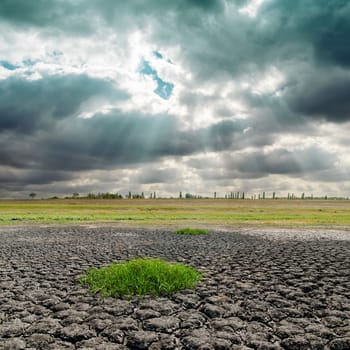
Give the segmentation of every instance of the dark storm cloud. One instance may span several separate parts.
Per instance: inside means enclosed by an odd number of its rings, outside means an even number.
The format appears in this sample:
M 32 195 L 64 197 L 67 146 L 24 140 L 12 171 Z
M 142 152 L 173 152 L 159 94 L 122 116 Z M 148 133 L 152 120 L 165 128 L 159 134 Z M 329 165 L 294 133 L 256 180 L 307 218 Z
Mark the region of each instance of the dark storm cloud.
M 235 12 L 211 12 L 203 13 L 200 20 L 191 21 L 178 15 L 164 27 L 161 21 L 155 21 L 154 38 L 166 46 L 181 44 L 188 68 L 195 76 L 198 82 L 209 80 L 223 81 L 247 74 L 253 78 L 258 73 L 273 65 L 285 72 L 287 86 L 296 80 L 303 82 L 306 66 L 313 72 L 315 83 L 320 74 L 326 78 L 330 68 L 337 67 L 349 68 L 350 62 L 350 2 L 342 0 L 329 1 L 324 0 L 298 1 L 269 1 L 264 1 L 255 18 L 249 18 Z M 327 88 L 319 91 L 321 100 Z M 332 73 L 327 79 L 334 79 Z M 309 112 L 314 115 L 314 107 Z M 339 119 L 346 118 L 337 114 Z M 316 99 L 318 90 L 314 90 Z M 330 101 L 335 103 L 339 101 Z
M 93 97 L 102 96 L 106 99 L 112 98 L 116 100 L 126 98 L 126 94 L 115 90 L 113 86 L 110 82 L 89 77 L 85 75 L 57 75 L 53 76 L 47 76 L 37 80 L 30 80 L 18 77 L 11 77 L 4 80 L 0 80 L 0 132 L 13 130 L 23 133 L 30 133 L 44 129 L 51 129 L 57 120 L 69 117 L 78 112 L 82 104 Z
M 316 147 L 311 147 L 299 150 L 289 151 L 285 149 L 278 149 L 268 152 L 254 152 L 240 155 L 237 159 L 232 158 L 231 163 L 240 173 L 251 173 L 258 174 L 261 176 L 265 176 L 269 174 L 282 174 L 301 175 L 305 173 L 312 172 L 322 171 L 334 166 L 336 159 L 334 155 Z
M 343 71 L 333 73 L 329 73 L 323 76 L 321 75 L 316 75 L 302 80 L 287 92 L 287 100 L 291 108 L 297 113 L 315 118 L 324 118 L 329 121 L 338 122 L 350 121 L 350 74 Z
M 72 180 L 73 178 L 72 173 L 61 172 L 46 170 L 38 169 L 40 170 L 29 170 L 19 171 L 15 169 L 11 168 L 1 169 L 0 174 L 0 181 L 4 187 L 9 187 L 30 184 L 37 185 L 48 184 L 59 181 L 59 182 L 64 181 Z
M 0 17 L 4 20 L 11 22 L 18 23 L 25 23 L 31 25 L 46 25 L 56 21 L 55 20 L 66 12 L 69 6 L 69 2 L 61 2 L 61 7 L 59 2 L 57 1 L 38 0 L 34 1 L 18 0 L 2 0 L 0 4 Z
M 73 119 L 61 126 L 60 130 L 56 130 L 55 135 L 45 135 L 36 147 L 40 148 L 41 144 L 45 144 L 46 150 L 40 161 L 44 163 L 51 168 L 77 170 L 119 167 L 139 162 L 150 162 L 166 156 L 180 156 L 197 153 L 207 150 L 223 150 L 234 145 L 236 139 L 242 132 L 242 127 L 237 123 L 231 122 L 219 123 L 204 129 L 185 131 L 180 130 L 176 118 L 168 115 L 158 116 L 148 116 L 136 114 L 125 114 L 116 110 L 115 112 L 105 115 L 98 115 L 89 119 Z
M 91 34 L 96 28 L 96 22 L 100 25 L 104 22 L 108 26 L 112 23 L 116 27 L 128 30 L 131 28 L 141 25 L 148 21 L 150 16 L 154 18 L 161 18 L 168 15 L 178 14 L 179 16 L 190 17 L 192 21 L 200 20 L 200 16 L 194 16 L 194 13 L 202 14 L 200 13 L 222 11 L 223 7 L 223 1 L 217 0 L 205 0 L 201 1 L 197 0 L 163 1 L 153 0 L 147 1 L 133 0 L 126 2 L 107 0 L 102 1 L 98 0 L 77 1 L 63 0 L 54 0 L 50 1 L 44 0 L 29 1 L 25 0 L 2 0 L 0 3 L 0 19 L 16 25 L 55 28 L 61 31 L 67 31 L 72 34 L 81 35 Z M 97 21 L 92 20 L 94 17 Z
M 331 174 L 337 168 L 336 164 L 338 160 L 337 155 L 329 152 L 319 147 L 314 146 L 303 149 L 292 150 L 290 151 L 281 148 L 269 151 L 237 152 L 225 153 L 222 158 L 198 159 L 190 159 L 187 163 L 189 166 L 197 170 L 202 177 L 207 180 L 224 179 L 255 179 L 265 177 L 269 175 L 290 175 L 294 177 L 308 177 L 313 180 L 325 179 L 325 174 Z
M 164 183 L 170 183 L 168 182 L 174 183 L 178 178 L 178 170 L 175 168 L 159 169 L 151 167 L 143 168 L 145 167 L 143 167 L 141 172 L 135 177 L 134 181 L 137 183 L 145 184 Z
M 306 2 L 302 0 L 290 1 L 284 1 L 274 0 L 265 2 L 262 7 L 260 13 L 261 18 L 269 18 L 270 24 L 276 31 L 276 39 L 283 43 L 287 43 L 304 42 L 311 45 L 314 51 L 315 57 L 321 62 L 350 67 L 350 25 L 349 21 L 350 11 L 350 5 L 348 0 L 311 0 Z
M 241 146 L 237 142 L 239 137 L 243 132 L 246 126 L 246 122 L 237 120 L 238 121 L 227 121 L 229 120 L 216 123 L 205 129 L 195 131 L 193 137 L 204 141 L 204 147 L 206 147 L 206 150 L 215 151 L 220 151 L 228 149 L 236 143 L 235 147 L 239 148 Z
M 84 2 L 80 2 L 65 0 L 61 1 L 57 0 L 50 1 L 46 0 L 37 0 L 33 1 L 21 0 L 2 0 L 0 3 L 0 20 L 16 27 L 16 29 L 29 27 L 44 28 L 47 35 L 51 35 L 56 31 L 69 32 L 72 34 L 84 35 L 93 32 L 93 24 L 89 21 L 86 20 L 86 16 Z
M 197 130 L 181 130 L 176 117 L 167 115 L 149 116 L 138 113 L 124 113 L 118 109 L 108 114 L 99 114 L 86 120 L 77 116 L 81 106 L 92 98 L 102 95 L 106 98 L 109 96 L 115 100 L 127 97 L 109 82 L 80 75 L 69 75 L 67 76 L 50 76 L 37 80 L 28 80 L 15 77 L 0 81 L 0 127 L 1 143 L 0 156 L 1 164 L 22 168 L 66 170 L 74 171 L 118 167 L 128 164 L 151 161 L 167 156 L 180 156 L 209 150 L 222 151 L 234 145 L 246 126 L 242 121 L 225 121 Z
M 36 159 L 41 151 L 41 150 L 36 148 L 36 147 L 33 143 L 33 137 L 31 136 L 14 133 L 6 133 L 4 134 L 0 134 L 0 164 L 12 167 L 19 169 L 24 169 L 33 167 L 37 167 Z
M 105 0 L 101 6 L 101 0 L 92 0 L 85 4 L 87 8 L 91 8 L 102 15 L 107 21 L 115 24 L 115 20 L 128 21 L 140 24 L 141 21 L 154 20 L 160 21 L 179 16 L 185 21 L 201 22 L 201 16 L 202 16 L 208 13 L 221 13 L 224 9 L 224 1 L 220 0 L 187 0 L 169 1 L 149 0 L 147 1 L 133 0 L 126 2 L 117 2 L 113 0 Z

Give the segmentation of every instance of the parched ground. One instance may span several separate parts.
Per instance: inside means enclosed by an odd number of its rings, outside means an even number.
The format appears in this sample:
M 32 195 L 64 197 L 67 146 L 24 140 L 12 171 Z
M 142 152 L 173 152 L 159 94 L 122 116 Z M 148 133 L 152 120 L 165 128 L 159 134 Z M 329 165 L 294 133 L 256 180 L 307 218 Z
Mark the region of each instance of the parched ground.
M 315 349 L 350 350 L 350 232 L 333 230 L 269 230 L 253 229 L 213 232 L 206 236 L 184 236 L 160 229 L 148 230 L 90 226 L 92 227 L 0 228 L 0 349 L 99 349 L 103 350 L 122 349 L 280 349 L 294 350 Z M 204 273 L 205 277 L 193 291 L 184 291 L 168 298 L 104 299 L 91 293 L 77 281 L 89 267 L 94 267 L 141 256 L 158 257 L 191 265 Z

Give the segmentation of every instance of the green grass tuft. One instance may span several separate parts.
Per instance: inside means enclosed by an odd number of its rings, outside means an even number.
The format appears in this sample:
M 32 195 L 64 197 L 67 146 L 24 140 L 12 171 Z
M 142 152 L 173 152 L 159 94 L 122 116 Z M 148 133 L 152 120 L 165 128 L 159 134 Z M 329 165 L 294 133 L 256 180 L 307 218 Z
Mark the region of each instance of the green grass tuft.
M 185 228 L 181 229 L 178 229 L 176 232 L 176 234 L 189 235 L 201 235 L 210 233 L 207 231 L 209 230 L 194 228 Z
M 193 268 L 177 263 L 172 264 L 160 259 L 139 258 L 123 263 L 114 263 L 106 267 L 98 268 L 93 268 L 87 271 L 86 275 L 79 279 L 81 283 L 89 286 L 94 293 L 100 293 L 105 297 L 111 296 L 115 297 L 136 295 L 142 296 L 147 294 L 157 296 L 166 295 L 170 295 L 179 290 L 193 288 L 200 279 L 203 276 Z

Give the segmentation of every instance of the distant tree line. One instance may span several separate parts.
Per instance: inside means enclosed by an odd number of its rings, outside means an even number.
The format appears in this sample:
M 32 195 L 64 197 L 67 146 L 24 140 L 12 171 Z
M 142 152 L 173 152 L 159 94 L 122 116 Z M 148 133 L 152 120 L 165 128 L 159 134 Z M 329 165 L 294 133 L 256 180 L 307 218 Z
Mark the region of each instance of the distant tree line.
M 100 192 L 96 194 L 94 193 L 90 193 L 87 195 L 87 199 L 122 199 L 123 197 L 121 194 L 117 193 L 104 192 Z
M 343 200 L 348 200 L 350 197 L 342 197 L 332 196 L 332 197 L 325 195 L 323 196 L 305 195 L 305 193 L 301 193 L 299 196 L 293 193 L 288 193 L 287 196 L 277 196 L 276 192 L 272 192 L 271 194 L 268 194 L 264 191 L 260 193 L 251 195 L 250 197 L 246 197 L 246 193 L 244 191 L 240 192 L 239 191 L 235 192 L 230 192 L 226 193 L 222 196 L 218 196 L 216 191 L 214 192 L 212 197 L 199 195 L 195 194 L 187 193 L 183 196 L 182 192 L 179 192 L 179 199 L 207 199 L 211 198 L 218 199 L 236 199 L 245 200 L 243 199 L 260 200 L 271 199 L 275 200 L 280 199 L 295 200 L 299 199 L 304 200 L 314 200 L 312 199 L 325 200 L 329 199 L 336 200 L 334 199 Z
M 251 195 L 247 197 L 245 192 L 235 191 L 226 193 L 222 196 L 218 196 L 217 192 L 213 192 L 213 196 L 205 196 L 188 192 L 184 194 L 180 191 L 177 199 L 224 199 L 243 200 L 247 199 L 254 200 L 260 200 L 271 199 L 275 200 L 279 199 L 296 200 L 349 200 L 349 197 L 329 196 L 326 195 L 322 196 L 306 195 L 302 192 L 299 196 L 293 193 L 288 193 L 287 196 L 277 196 L 275 192 L 268 194 L 264 191 L 260 193 Z M 152 192 L 147 196 L 144 192 L 138 193 L 133 193 L 130 191 L 123 196 L 121 193 L 104 192 L 90 193 L 83 196 L 76 192 L 75 192 L 70 196 L 63 197 L 66 199 L 89 199 L 93 200 L 98 199 L 146 199 L 144 198 L 152 199 L 156 199 L 160 198 L 156 192 Z M 32 200 L 38 195 L 32 191 L 29 196 Z M 59 199 L 59 197 L 55 196 L 49 199 Z
M 129 192 L 123 196 L 121 193 L 103 192 L 99 192 L 97 193 L 89 193 L 85 196 L 80 196 L 79 193 L 73 193 L 71 197 L 64 197 L 67 199 L 91 199 L 95 200 L 96 199 L 142 199 L 146 198 L 144 192 L 141 192 L 141 194 Z M 149 195 L 149 198 L 156 198 L 156 192 L 154 192 Z

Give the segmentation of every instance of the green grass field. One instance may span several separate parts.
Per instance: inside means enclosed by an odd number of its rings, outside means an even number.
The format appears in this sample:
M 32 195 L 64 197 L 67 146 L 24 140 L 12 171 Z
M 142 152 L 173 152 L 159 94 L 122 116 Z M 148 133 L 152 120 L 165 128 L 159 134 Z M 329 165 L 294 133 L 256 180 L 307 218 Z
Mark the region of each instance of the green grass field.
M 66 224 L 82 224 L 103 223 L 147 227 L 160 226 L 183 227 L 228 227 L 240 225 L 265 226 L 282 226 L 286 227 L 303 226 L 319 226 L 323 227 L 344 226 L 350 226 L 350 201 L 332 200 L 239 200 L 210 199 L 200 200 L 159 199 L 153 200 L 149 199 L 139 200 L 98 200 L 67 199 L 63 200 L 0 200 L 0 225 Z

